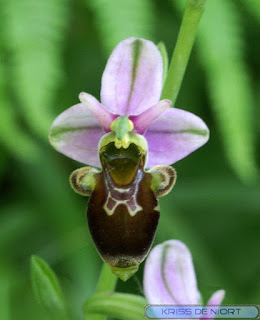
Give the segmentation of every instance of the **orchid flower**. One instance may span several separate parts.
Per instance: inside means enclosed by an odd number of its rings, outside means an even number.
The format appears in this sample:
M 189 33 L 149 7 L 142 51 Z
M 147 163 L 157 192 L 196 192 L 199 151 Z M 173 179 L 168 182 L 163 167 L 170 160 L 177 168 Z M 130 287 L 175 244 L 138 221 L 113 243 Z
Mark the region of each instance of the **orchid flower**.
M 207 142 L 209 134 L 208 128 L 200 118 L 187 111 L 171 108 L 171 100 L 160 100 L 163 83 L 163 66 L 162 57 L 157 47 L 150 41 L 137 38 L 129 38 L 119 43 L 110 56 L 102 77 L 101 94 L 101 103 L 92 95 L 85 93 L 79 94 L 80 103 L 66 110 L 55 119 L 51 127 L 49 138 L 50 142 L 55 149 L 69 157 L 92 167 L 87 167 L 73 171 L 70 179 L 73 189 L 80 194 L 90 196 L 87 215 L 90 231 L 96 246 L 101 256 L 111 267 L 113 272 L 124 280 L 134 273 L 147 254 L 152 244 L 159 217 L 159 209 L 157 198 L 166 194 L 171 190 L 176 179 L 176 173 L 170 165 L 183 158 Z
M 201 296 L 197 286 L 197 282 L 191 254 L 188 248 L 183 242 L 176 240 L 169 240 L 153 248 L 147 258 L 145 263 L 144 274 L 144 294 L 149 304 L 180 305 L 197 305 L 201 304 Z M 225 295 L 225 290 L 217 290 L 211 297 L 208 302 L 208 305 L 220 305 Z
M 204 122 L 198 117 L 189 112 L 170 107 L 172 102 L 165 100 L 159 101 L 162 90 L 163 80 L 163 64 L 161 54 L 155 45 L 150 41 L 142 39 L 130 38 L 119 43 L 112 53 L 108 61 L 102 78 L 101 93 L 101 103 L 91 95 L 83 92 L 79 96 L 81 103 L 73 106 L 65 111 L 54 120 L 50 133 L 50 142 L 55 149 L 69 157 L 85 164 L 101 168 L 98 153 L 98 145 L 101 138 L 104 134 L 111 131 L 110 127 L 113 121 L 120 116 L 128 117 L 133 123 L 133 132 L 143 134 L 148 144 L 149 153 L 146 168 L 150 168 L 155 165 L 170 165 L 185 157 L 207 142 L 209 133 L 208 129 Z

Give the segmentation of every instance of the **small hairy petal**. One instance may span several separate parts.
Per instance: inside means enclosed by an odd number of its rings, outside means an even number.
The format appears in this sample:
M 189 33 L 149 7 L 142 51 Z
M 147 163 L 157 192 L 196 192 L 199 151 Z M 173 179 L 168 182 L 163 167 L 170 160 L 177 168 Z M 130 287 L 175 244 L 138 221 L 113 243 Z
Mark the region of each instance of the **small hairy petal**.
M 174 163 L 185 157 L 206 143 L 209 137 L 209 131 L 205 123 L 197 116 L 189 112 L 174 108 L 172 108 L 165 111 L 147 130 L 144 135 L 147 140 L 148 144 L 149 158 L 146 166 L 150 168 L 155 165 L 169 165 Z
M 157 103 L 160 98 L 162 88 L 163 68 L 163 64 L 161 55 L 158 49 L 153 42 L 147 40 L 135 38 L 129 38 L 119 43 L 110 56 L 103 74 L 101 90 L 101 102 L 112 113 L 124 116 L 133 115 L 138 115 Z
M 98 143 L 100 139 L 105 133 L 96 119 L 85 104 L 81 103 L 69 108 L 59 115 L 54 121 L 51 127 L 49 135 L 49 140 L 51 144 L 56 150 L 73 159 L 82 163 L 98 167 L 100 167 L 99 157 L 98 156 Z
M 200 296 L 200 294 L 197 288 L 197 282 L 190 251 L 181 241 L 175 240 L 165 241 L 164 243 L 153 248 L 148 257 L 145 264 L 144 275 L 144 293 L 149 304 L 198 304 Z
M 129 119 L 133 122 L 135 131 L 140 134 L 143 134 L 150 125 L 164 112 L 169 108 L 171 107 L 171 101 L 169 100 L 164 100 L 160 101 L 155 105 L 137 116 L 130 116 Z
M 80 101 L 85 104 L 88 108 L 89 110 L 98 121 L 104 130 L 107 132 L 111 131 L 110 126 L 113 121 L 116 117 L 116 116 L 112 114 L 108 111 L 106 109 L 96 98 L 91 95 L 84 92 L 81 92 L 79 96 Z

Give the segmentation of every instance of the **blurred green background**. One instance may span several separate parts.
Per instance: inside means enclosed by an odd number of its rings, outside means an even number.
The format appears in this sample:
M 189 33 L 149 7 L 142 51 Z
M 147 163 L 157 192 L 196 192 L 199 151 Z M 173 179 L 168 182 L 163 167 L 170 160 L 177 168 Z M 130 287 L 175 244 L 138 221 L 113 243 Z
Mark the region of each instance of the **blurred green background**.
M 48 132 L 53 119 L 61 112 L 72 105 L 78 103 L 78 93 L 84 91 L 99 97 L 101 76 L 110 52 L 119 41 L 130 36 L 136 36 L 164 42 L 170 56 L 174 47 L 185 2 L 181 0 L 87 0 L 83 1 L 53 0 L 0 0 L 0 175 L 1 179 L 0 228 L 0 320 L 47 319 L 44 312 L 34 299 L 30 283 L 29 262 L 31 254 L 37 254 L 50 264 L 58 276 L 75 319 L 82 319 L 81 307 L 84 300 L 94 292 L 100 268 L 101 262 L 90 237 L 85 217 L 87 199 L 76 195 L 70 188 L 68 181 L 69 173 L 82 165 L 56 152 L 48 143 Z M 222 288 L 226 290 L 225 303 L 260 303 L 260 203 L 259 162 L 260 100 L 259 57 L 260 43 L 259 39 L 260 11 L 259 0 L 208 0 L 206 11 L 202 19 L 196 41 L 176 106 L 195 113 L 204 119 L 212 132 L 208 144 L 175 165 L 178 175 L 178 181 L 172 193 L 161 200 L 161 217 L 155 243 L 170 239 L 179 239 L 185 242 L 192 252 L 200 289 L 206 302 L 212 292 Z M 142 294 L 142 267 L 137 276 L 124 283 L 118 282 L 117 291 Z

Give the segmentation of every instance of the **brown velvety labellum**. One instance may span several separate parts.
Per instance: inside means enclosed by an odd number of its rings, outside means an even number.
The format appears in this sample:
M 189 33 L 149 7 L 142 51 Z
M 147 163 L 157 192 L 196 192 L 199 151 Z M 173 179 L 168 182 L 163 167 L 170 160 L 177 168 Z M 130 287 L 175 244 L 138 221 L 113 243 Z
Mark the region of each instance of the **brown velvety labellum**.
M 144 167 L 145 157 L 140 148 L 136 145 L 132 143 L 127 149 L 117 149 L 112 142 L 100 149 L 100 158 L 103 171 L 95 175 L 96 185 L 89 200 L 87 214 L 89 228 L 94 242 L 101 256 L 111 267 L 126 268 L 137 266 L 143 261 L 152 245 L 159 218 L 158 203 L 153 191 L 151 189 L 152 175 L 144 171 Z

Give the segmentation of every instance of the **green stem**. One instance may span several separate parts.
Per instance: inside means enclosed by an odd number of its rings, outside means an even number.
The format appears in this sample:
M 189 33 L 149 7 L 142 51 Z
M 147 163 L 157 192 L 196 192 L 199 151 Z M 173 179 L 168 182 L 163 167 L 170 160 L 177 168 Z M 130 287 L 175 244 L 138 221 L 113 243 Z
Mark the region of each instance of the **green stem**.
M 206 0 L 188 0 L 186 6 L 182 22 L 177 41 L 170 65 L 167 77 L 164 86 L 162 94 L 162 99 L 168 99 L 172 101 L 172 106 L 174 106 L 177 98 L 184 75 L 190 55 L 195 38 L 199 22 L 204 10 Z
M 115 289 L 117 281 L 118 278 L 114 275 L 113 275 L 109 266 L 105 263 L 102 266 L 101 271 L 96 289 L 96 294 L 101 293 L 109 292 L 113 292 Z M 94 314 L 92 315 L 88 314 L 85 319 L 86 320 L 105 320 L 108 318 L 104 315 Z
M 96 290 L 96 293 L 112 292 L 115 289 L 117 281 L 118 278 L 113 274 L 112 275 L 111 269 L 105 262 L 102 267 L 98 282 Z

